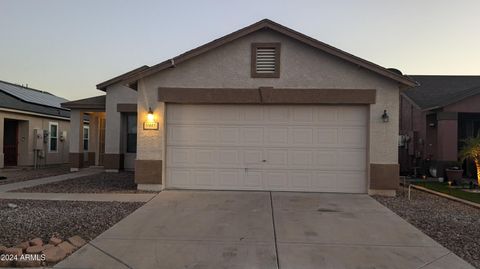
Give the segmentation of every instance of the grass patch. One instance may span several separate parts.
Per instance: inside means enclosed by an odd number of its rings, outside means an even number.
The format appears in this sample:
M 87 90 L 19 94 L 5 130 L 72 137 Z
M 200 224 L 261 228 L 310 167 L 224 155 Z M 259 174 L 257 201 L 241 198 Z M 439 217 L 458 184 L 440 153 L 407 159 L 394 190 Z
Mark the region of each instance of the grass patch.
M 450 188 L 447 183 L 435 182 L 418 182 L 420 183 L 416 183 L 416 185 L 420 186 L 439 192 L 453 196 L 462 199 L 470 201 L 476 203 L 480 204 L 480 193 L 473 193 L 464 191 L 460 189 Z

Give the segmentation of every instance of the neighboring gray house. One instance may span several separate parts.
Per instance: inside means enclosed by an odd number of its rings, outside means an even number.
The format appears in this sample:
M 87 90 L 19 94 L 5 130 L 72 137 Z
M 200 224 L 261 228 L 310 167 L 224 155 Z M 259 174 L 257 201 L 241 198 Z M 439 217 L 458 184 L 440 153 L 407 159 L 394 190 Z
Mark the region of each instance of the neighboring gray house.
M 46 92 L 18 85 L 3 81 L 0 81 L 0 168 L 7 166 L 31 166 L 37 163 L 37 165 L 48 165 L 64 163 L 68 163 L 69 142 L 68 136 L 70 121 L 70 110 L 61 107 L 60 103 L 68 101 L 65 99 Z
M 81 146 L 82 114 L 89 113 L 92 137 L 98 137 L 89 153 L 98 165 L 103 165 L 108 172 L 126 168 L 134 168 L 139 189 L 164 189 L 264 190 L 363 193 L 393 195 L 398 185 L 399 172 L 398 157 L 399 97 L 401 91 L 416 85 L 410 78 L 347 53 L 269 20 L 262 20 L 252 25 L 151 67 L 144 66 L 97 85 L 98 90 L 106 92 L 106 99 L 97 97 L 65 103 L 64 107 L 72 109 L 72 126 L 70 150 L 72 169 L 82 168 L 84 152 Z

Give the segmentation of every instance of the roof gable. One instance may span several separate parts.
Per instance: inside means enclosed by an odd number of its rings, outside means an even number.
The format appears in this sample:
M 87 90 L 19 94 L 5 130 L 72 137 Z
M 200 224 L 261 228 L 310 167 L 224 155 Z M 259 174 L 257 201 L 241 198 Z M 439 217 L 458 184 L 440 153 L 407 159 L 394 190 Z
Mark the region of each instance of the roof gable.
M 153 74 L 181 63 L 199 55 L 252 33 L 264 29 L 269 29 L 280 33 L 320 50 L 367 69 L 378 74 L 402 84 L 402 85 L 412 87 L 417 85 L 416 82 L 407 77 L 360 58 L 317 40 L 279 24 L 267 19 L 265 19 L 227 35 L 201 46 L 186 52 L 171 59 L 150 67 L 145 68 L 145 66 L 132 71 L 108 81 L 98 84 L 96 89 L 104 90 L 109 86 L 115 83 L 121 82 L 127 84 L 134 83 L 139 79 Z

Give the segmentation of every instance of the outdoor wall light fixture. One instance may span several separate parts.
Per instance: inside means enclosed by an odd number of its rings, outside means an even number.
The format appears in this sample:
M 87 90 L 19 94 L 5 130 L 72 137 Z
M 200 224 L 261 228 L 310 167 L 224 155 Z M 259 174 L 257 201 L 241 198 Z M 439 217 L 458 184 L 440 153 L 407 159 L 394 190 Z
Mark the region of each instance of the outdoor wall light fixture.
M 383 123 L 389 122 L 389 115 L 387 114 L 387 110 L 384 110 L 384 111 L 381 117 L 383 122 L 385 122 Z
M 149 107 L 146 120 L 143 124 L 143 129 L 146 130 L 159 130 L 159 123 L 155 121 L 153 110 Z
M 147 121 L 150 122 L 154 122 L 154 115 L 152 110 L 150 106 L 148 112 L 147 117 Z

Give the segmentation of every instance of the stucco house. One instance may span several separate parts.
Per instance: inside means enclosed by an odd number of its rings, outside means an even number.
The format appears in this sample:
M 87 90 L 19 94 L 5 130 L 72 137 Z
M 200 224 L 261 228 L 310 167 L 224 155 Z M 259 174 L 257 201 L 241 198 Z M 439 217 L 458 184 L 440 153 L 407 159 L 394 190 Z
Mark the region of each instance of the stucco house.
M 462 145 L 461 141 L 468 137 L 477 136 L 480 131 L 480 76 L 456 76 L 434 75 L 412 75 L 411 78 L 418 82 L 419 86 L 412 90 L 402 92 L 401 96 L 400 135 L 399 156 L 402 173 L 409 174 L 425 175 L 443 177 L 445 168 L 458 165 L 458 152 Z M 464 176 L 475 177 L 476 171 L 472 162 L 466 162 L 462 164 L 464 171 Z
M 70 111 L 60 106 L 67 100 L 47 92 L 3 81 L 0 81 L 0 168 L 7 166 L 41 166 L 68 163 L 69 147 L 69 139 Z M 86 136 L 85 145 L 88 146 L 88 126 L 85 126 L 86 132 Z
M 88 154 L 107 170 L 134 169 L 137 188 L 146 190 L 177 189 L 313 191 L 329 192 L 394 194 L 398 184 L 399 173 L 398 156 L 399 100 L 400 92 L 416 85 L 415 81 L 401 74 L 357 57 L 269 20 L 263 20 L 154 66 L 144 66 L 99 84 L 96 88 L 107 93 L 105 97 L 96 97 L 64 103 L 63 106 L 72 110 L 72 129 L 70 137 L 70 157 L 72 169 L 81 169 L 83 152 L 80 120 L 85 113 L 90 114 L 91 145 Z

